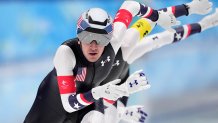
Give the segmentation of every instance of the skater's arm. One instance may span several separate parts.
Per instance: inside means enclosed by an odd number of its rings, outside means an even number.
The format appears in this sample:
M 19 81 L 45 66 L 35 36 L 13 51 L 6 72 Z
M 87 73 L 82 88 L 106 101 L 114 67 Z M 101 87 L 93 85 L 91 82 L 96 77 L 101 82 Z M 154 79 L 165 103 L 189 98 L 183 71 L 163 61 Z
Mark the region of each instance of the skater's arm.
M 140 13 L 142 12 L 145 16 L 143 17 L 147 18 L 151 19 L 149 20 L 156 21 L 158 18 L 158 12 L 149 7 L 145 7 L 145 6 L 135 1 L 124 1 L 120 8 L 116 14 L 116 15 L 113 22 L 114 24 L 113 39 L 112 37 L 111 43 L 115 51 L 116 54 L 117 52 L 120 47 L 121 46 L 123 37 L 133 18 L 134 17 L 138 15 L 142 15 Z
M 128 58 L 127 62 L 130 64 L 137 59 L 146 53 L 152 50 L 159 48 L 168 44 L 174 43 L 185 39 L 191 35 L 202 32 L 201 31 L 201 27 L 200 24 L 196 23 L 192 23 L 194 24 L 191 24 L 180 26 L 176 28 L 175 27 L 176 32 L 166 31 L 143 38 L 135 47 L 133 51 Z
M 152 21 L 157 23 L 161 26 L 165 28 L 169 28 L 171 26 L 176 24 L 176 22 L 175 18 L 172 18 L 171 13 L 160 12 L 161 14 L 161 16 L 160 17 L 158 11 L 144 5 L 138 2 L 134 1 L 124 1 L 117 13 L 114 20 L 114 26 L 113 37 L 111 41 L 111 43 L 115 51 L 116 54 L 121 45 L 124 40 L 122 40 L 124 35 L 132 20 L 134 16 L 139 16 L 143 18 L 146 18 Z
M 179 5 L 169 7 L 158 10 L 158 11 L 162 11 L 161 10 L 170 12 L 177 18 L 183 16 L 187 16 L 193 14 L 197 14 L 204 15 L 208 13 L 212 10 L 212 4 L 213 6 L 212 2 L 211 2 L 207 0 L 194 0 L 191 2 Z
M 77 89 L 75 80 L 76 80 L 75 76 L 73 74 L 73 70 L 75 66 L 76 62 L 75 56 L 73 52 L 70 47 L 65 45 L 61 45 L 58 49 L 55 56 L 54 60 L 54 64 L 57 74 L 57 79 L 58 83 L 59 91 L 61 98 L 62 104 L 64 108 L 67 112 L 73 112 L 81 109 L 88 105 L 90 105 L 94 100 L 94 98 L 92 96 L 91 91 L 81 94 L 76 94 Z
M 127 30 L 123 39 L 124 40 L 122 45 L 121 46 L 122 54 L 124 61 L 127 61 L 128 58 L 131 53 L 132 51 L 133 53 L 134 48 L 139 41 L 144 37 L 148 35 L 153 29 L 154 28 L 156 23 L 144 18 L 142 18 L 140 19 L 133 24 L 132 27 Z
M 144 37 L 146 36 L 152 31 L 156 24 L 156 22 L 150 21 L 151 20 L 145 18 L 141 18 L 132 25 L 131 28 L 127 29 L 127 30 L 124 36 L 123 40 L 123 44 L 121 46 L 123 55 L 123 59 L 126 61 L 129 56 L 134 49 L 135 45 Z M 166 8 L 159 10 L 160 11 L 168 11 L 172 13 L 175 17 L 179 17 L 184 15 L 188 15 L 188 8 L 184 5 L 177 5 L 179 6 L 174 6 Z
M 177 18 L 183 16 L 188 16 L 189 15 L 188 10 L 189 8 L 184 4 L 180 5 L 178 5 L 165 8 L 159 9 L 159 11 L 165 11 L 166 13 L 166 11 L 170 12 Z
M 176 18 L 181 16 L 195 14 L 199 14 L 203 15 L 208 13 L 212 10 L 212 6 L 213 4 L 207 0 L 194 0 L 191 2 L 175 6 L 167 7 L 169 8 L 164 8 L 157 10 L 155 10 L 141 3 L 134 1 L 124 1 L 124 3 L 123 3 L 118 11 L 114 20 L 114 28 L 115 34 L 114 32 L 115 37 L 122 37 L 120 38 L 116 38 L 119 40 L 122 38 L 126 30 L 130 24 L 132 20 L 133 17 L 137 16 L 151 20 L 153 22 L 159 23 L 160 26 L 167 27 L 172 26 L 176 24 L 176 21 L 172 22 L 173 23 L 169 24 L 172 20 L 172 18 L 166 16 L 170 16 L 172 13 Z M 163 14 L 164 13 L 160 11 L 165 11 L 169 12 L 166 14 L 165 12 L 164 16 L 162 16 Z
M 126 61 L 133 49 L 137 42 L 147 35 L 152 31 L 156 24 L 157 23 L 144 18 L 142 18 L 135 22 L 131 28 L 127 29 L 123 39 L 122 49 L 123 55 L 124 60 Z M 206 14 L 210 12 L 213 4 L 207 0 L 200 0 L 202 1 L 197 0 L 193 0 L 192 2 L 179 5 L 161 9 L 157 11 L 164 11 L 172 13 L 176 18 L 186 15 L 187 16 L 193 14 Z M 141 7 L 139 8 L 143 8 L 144 6 L 140 4 Z M 141 15 L 137 15 L 142 17 L 144 17 Z M 143 9 L 142 9 L 140 10 L 145 10 Z

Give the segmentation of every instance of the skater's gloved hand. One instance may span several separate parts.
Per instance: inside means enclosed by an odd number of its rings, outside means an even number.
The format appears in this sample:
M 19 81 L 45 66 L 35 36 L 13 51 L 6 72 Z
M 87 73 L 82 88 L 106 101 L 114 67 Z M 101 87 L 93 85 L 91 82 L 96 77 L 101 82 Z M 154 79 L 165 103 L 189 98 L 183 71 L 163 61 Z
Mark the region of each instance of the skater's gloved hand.
M 193 0 L 192 2 L 185 4 L 187 5 L 189 9 L 188 8 L 189 15 L 193 14 L 197 14 L 204 15 L 209 13 L 212 9 L 212 7 L 213 3 L 207 0 Z
M 123 88 L 115 84 L 121 83 L 119 82 L 121 81 L 120 79 L 116 79 L 116 80 L 110 82 L 104 85 L 96 87 L 91 90 L 93 98 L 97 100 L 100 98 L 107 98 L 105 99 L 116 101 L 116 100 L 124 95 L 126 95 L 127 91 L 126 93 L 126 90 L 123 90 Z
M 120 119 L 123 120 L 130 122 L 135 122 L 133 123 L 137 122 L 144 123 L 146 119 L 147 115 L 147 114 L 144 110 L 144 106 L 140 105 L 134 105 L 136 106 L 122 107 L 117 107 L 117 109 L 119 113 Z
M 167 11 L 166 12 L 162 10 L 160 10 L 159 12 L 158 10 L 159 17 L 157 21 L 156 21 L 158 25 L 167 30 L 173 31 L 171 27 L 176 25 L 180 25 L 181 23 L 181 22 L 176 20 L 176 18 L 171 12 Z
M 215 13 L 212 14 L 204 17 L 199 23 L 201 26 L 201 31 L 203 31 L 207 29 L 218 25 L 218 8 L 216 8 Z
M 133 93 L 138 92 L 142 90 L 144 90 L 150 88 L 150 86 L 145 75 L 142 70 L 138 70 L 140 71 L 137 71 L 130 75 L 126 81 L 127 82 L 125 82 L 121 85 L 120 86 L 125 90 L 127 90 L 127 95 L 124 96 L 128 96 Z

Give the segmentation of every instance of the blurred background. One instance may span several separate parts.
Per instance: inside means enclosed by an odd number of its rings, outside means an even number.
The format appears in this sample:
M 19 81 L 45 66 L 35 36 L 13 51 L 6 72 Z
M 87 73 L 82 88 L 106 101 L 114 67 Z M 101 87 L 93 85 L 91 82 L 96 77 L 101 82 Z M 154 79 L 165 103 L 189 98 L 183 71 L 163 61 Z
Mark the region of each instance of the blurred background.
M 38 87 L 42 80 L 53 67 L 53 58 L 56 50 L 62 42 L 70 38 L 74 38 L 76 30 L 76 22 L 81 13 L 92 7 L 99 7 L 107 10 L 110 15 L 114 16 L 123 1 L 123 0 L 41 0 L 1 0 L 0 3 L 0 123 L 22 123 L 26 115 L 30 109 L 35 98 Z M 133 105 L 137 104 L 144 105 L 148 115 L 147 123 L 206 123 L 218 123 L 218 42 L 216 41 L 218 37 L 218 27 L 208 30 L 200 34 L 195 35 L 181 42 L 163 47 L 157 50 L 148 53 L 131 65 L 131 72 L 143 68 L 150 82 L 151 86 L 149 90 L 135 94 L 130 97 L 128 105 Z M 144 3 L 155 9 L 163 8 L 169 6 L 191 2 L 191 0 L 168 0 L 163 2 L 163 0 L 140 0 Z M 183 24 L 193 23 L 198 21 L 204 16 L 196 15 L 190 15 L 192 16 L 179 18 Z M 151 34 L 157 33 L 163 31 L 165 31 L 157 26 Z M 218 7 L 218 1 L 211 0 L 214 4 L 213 8 Z

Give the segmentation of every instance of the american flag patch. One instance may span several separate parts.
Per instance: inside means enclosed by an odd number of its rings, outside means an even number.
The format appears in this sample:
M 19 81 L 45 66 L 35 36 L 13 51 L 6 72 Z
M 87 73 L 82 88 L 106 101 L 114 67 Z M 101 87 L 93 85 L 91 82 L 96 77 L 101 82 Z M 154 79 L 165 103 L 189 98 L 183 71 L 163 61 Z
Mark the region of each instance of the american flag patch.
M 79 67 L 77 71 L 76 80 L 79 81 L 84 81 L 86 76 L 86 72 L 87 68 L 85 67 Z

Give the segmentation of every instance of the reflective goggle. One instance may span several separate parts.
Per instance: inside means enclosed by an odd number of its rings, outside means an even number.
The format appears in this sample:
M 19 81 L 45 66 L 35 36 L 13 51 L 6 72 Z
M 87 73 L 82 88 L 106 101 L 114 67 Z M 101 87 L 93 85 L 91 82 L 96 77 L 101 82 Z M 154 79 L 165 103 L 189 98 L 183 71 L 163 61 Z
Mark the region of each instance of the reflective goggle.
M 106 34 L 102 34 L 94 33 L 86 31 L 83 31 L 79 33 L 78 36 L 79 40 L 84 43 L 90 44 L 92 41 L 96 41 L 97 44 L 103 46 L 109 45 L 108 44 L 110 41 L 112 37 L 112 33 Z

